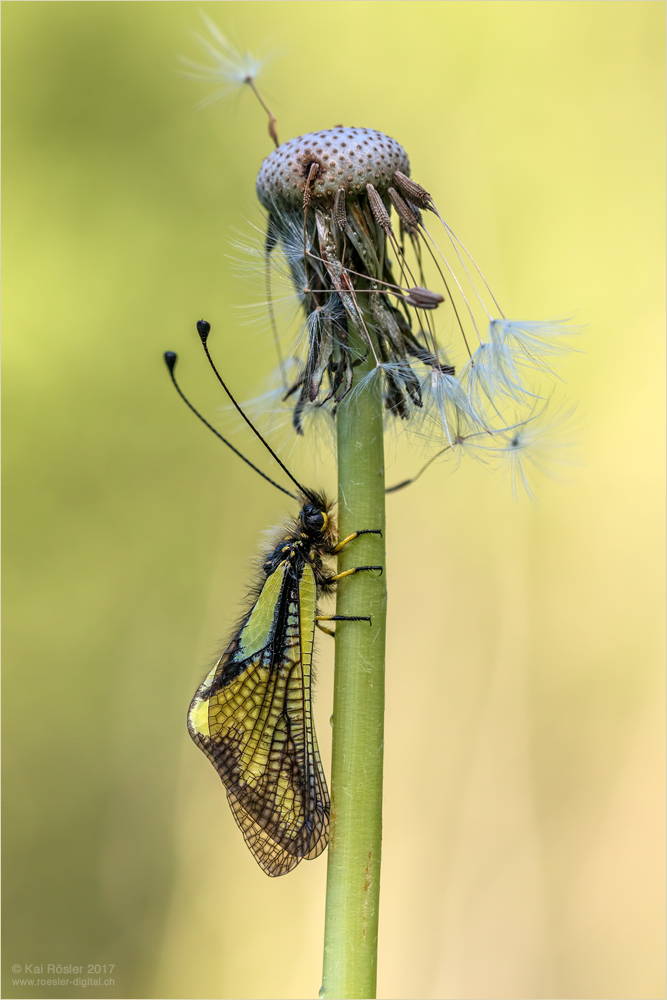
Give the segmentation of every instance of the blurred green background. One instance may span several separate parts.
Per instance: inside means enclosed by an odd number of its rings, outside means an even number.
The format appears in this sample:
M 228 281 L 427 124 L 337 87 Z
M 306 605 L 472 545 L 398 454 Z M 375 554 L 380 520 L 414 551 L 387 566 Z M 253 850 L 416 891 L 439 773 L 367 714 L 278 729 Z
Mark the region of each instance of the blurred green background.
M 407 147 L 415 175 L 474 253 L 509 313 L 535 319 L 572 315 L 587 331 L 564 371 L 569 399 L 578 401 L 578 461 L 561 481 L 541 480 L 539 507 L 515 500 L 495 475 L 475 464 L 433 467 L 414 487 L 388 499 L 389 649 L 387 675 L 385 830 L 378 996 L 386 998 L 662 997 L 664 992 L 662 564 L 664 295 L 664 6 L 663 2 L 269 2 L 3 2 L 5 547 L 4 714 L 4 990 L 5 997 L 315 997 L 320 984 L 326 860 L 304 863 L 288 877 L 271 881 L 257 868 L 232 820 L 219 780 L 187 737 L 184 715 L 192 693 L 237 614 L 262 532 L 286 513 L 285 503 L 198 426 L 172 393 L 160 354 L 179 350 L 181 380 L 201 407 L 258 459 L 260 454 L 227 412 L 197 350 L 193 322 L 204 315 L 219 333 L 216 350 L 231 383 L 245 400 L 262 391 L 274 362 L 262 310 L 242 309 L 265 298 L 260 276 L 237 276 L 233 241 L 262 222 L 254 197 L 255 172 L 271 148 L 263 115 L 248 92 L 196 113 L 193 105 L 210 91 L 179 76 L 177 53 L 198 59 L 199 6 L 239 43 L 274 56 L 261 79 L 282 139 L 340 123 L 381 128 Z M 15 986 L 11 965 L 115 963 L 113 987 Z M 332 650 L 320 641 L 316 718 L 327 770 L 330 754 Z M 336 475 L 327 448 L 285 446 L 299 476 L 331 489 Z M 390 482 L 415 472 L 421 452 L 390 445 Z

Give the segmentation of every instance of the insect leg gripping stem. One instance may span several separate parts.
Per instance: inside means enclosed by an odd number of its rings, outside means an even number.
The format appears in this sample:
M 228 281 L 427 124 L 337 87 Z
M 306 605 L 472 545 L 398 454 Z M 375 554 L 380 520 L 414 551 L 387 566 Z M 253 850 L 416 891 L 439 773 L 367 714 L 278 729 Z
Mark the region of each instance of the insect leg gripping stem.
M 339 621 L 371 621 L 371 617 L 365 616 L 332 615 L 331 615 L 318 615 L 316 620 Z
M 379 529 L 362 529 L 351 534 L 337 544 L 333 550 L 333 555 L 338 553 L 353 540 L 362 535 L 369 534 L 377 534 L 382 536 L 382 531 Z
M 317 615 L 315 621 L 316 627 L 327 634 L 335 638 L 336 633 L 332 630 L 325 627 L 320 624 L 321 621 L 365 621 L 372 625 L 372 618 L 368 616 L 327 615 Z
M 369 565 L 367 566 L 361 566 L 352 568 L 328 578 L 325 582 L 329 584 L 362 571 L 377 570 L 382 576 L 383 568 L 381 565 Z

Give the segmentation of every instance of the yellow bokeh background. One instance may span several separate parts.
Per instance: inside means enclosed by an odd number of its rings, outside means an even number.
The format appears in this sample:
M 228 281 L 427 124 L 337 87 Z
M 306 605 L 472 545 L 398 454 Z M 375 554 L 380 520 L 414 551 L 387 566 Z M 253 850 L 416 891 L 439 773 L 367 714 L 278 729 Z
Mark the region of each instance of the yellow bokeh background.
M 586 329 L 557 392 L 578 404 L 572 464 L 562 477 L 538 482 L 539 505 L 514 500 L 497 475 L 479 465 L 435 466 L 412 488 L 388 499 L 388 639 L 384 848 L 378 996 L 385 998 L 651 998 L 664 996 L 663 735 L 664 3 L 658 2 L 34 2 L 3 3 L 5 624 L 4 637 L 4 997 L 316 997 L 320 982 L 326 864 L 324 856 L 275 881 L 263 876 L 243 844 L 217 777 L 187 737 L 184 715 L 192 693 L 237 614 L 262 531 L 281 519 L 288 505 L 199 427 L 172 393 L 160 354 L 169 347 L 181 353 L 180 376 L 193 398 L 256 459 L 266 461 L 226 410 L 197 350 L 193 321 L 205 315 L 215 326 L 217 356 L 242 399 L 261 393 L 274 364 L 258 275 L 238 275 L 233 243 L 262 221 L 253 196 L 257 168 L 271 147 L 261 110 L 247 92 L 194 112 L 206 89 L 178 75 L 177 53 L 198 59 L 199 6 L 239 43 L 274 56 L 261 78 L 283 139 L 340 123 L 383 129 L 406 146 L 414 173 L 473 252 L 509 314 L 536 319 L 572 315 Z M 20 986 L 10 967 L 27 965 L 115 963 L 112 987 Z M 299 476 L 332 489 L 336 475 L 327 448 L 284 443 Z M 316 717 L 326 769 L 330 758 L 332 650 L 320 641 Z M 414 473 L 422 452 L 403 441 L 388 447 L 390 482 Z

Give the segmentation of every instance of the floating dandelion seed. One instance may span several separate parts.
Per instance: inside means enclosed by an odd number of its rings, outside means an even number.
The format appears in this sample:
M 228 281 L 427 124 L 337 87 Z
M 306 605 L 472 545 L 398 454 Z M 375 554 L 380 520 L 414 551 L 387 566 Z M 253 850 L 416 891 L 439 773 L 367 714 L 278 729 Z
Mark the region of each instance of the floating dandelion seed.
M 255 82 L 265 62 L 248 52 L 241 52 L 224 36 L 215 23 L 204 12 L 199 13 L 213 41 L 196 32 L 192 34 L 212 59 L 212 65 L 201 64 L 180 56 L 183 65 L 189 68 L 184 74 L 191 79 L 223 85 L 202 100 L 197 107 L 204 107 L 246 85 L 250 88 L 269 117 L 269 133 L 277 147 L 276 120 L 257 89 Z

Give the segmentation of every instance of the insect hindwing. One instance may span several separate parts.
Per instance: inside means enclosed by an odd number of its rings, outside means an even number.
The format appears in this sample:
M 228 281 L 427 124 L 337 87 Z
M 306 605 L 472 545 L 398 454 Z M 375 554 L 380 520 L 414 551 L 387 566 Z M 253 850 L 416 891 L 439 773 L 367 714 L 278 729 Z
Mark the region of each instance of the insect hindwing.
M 232 811 L 250 849 L 263 870 L 273 877 L 288 872 L 304 858 L 313 859 L 325 849 L 328 840 L 329 800 L 312 719 L 311 684 L 317 589 L 314 571 L 306 561 L 298 565 L 285 558 L 267 578 L 251 612 L 212 671 L 198 689 L 190 707 L 188 725 L 192 737 L 211 760 L 225 786 Z

